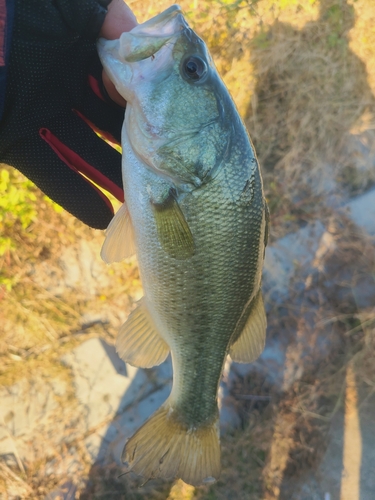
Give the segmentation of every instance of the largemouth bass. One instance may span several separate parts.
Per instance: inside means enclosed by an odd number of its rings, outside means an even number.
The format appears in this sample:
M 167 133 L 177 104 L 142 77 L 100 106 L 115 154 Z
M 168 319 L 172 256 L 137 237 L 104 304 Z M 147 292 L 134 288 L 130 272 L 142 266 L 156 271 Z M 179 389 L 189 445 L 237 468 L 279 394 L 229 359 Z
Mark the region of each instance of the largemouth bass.
M 252 362 L 262 352 L 265 340 L 266 320 L 261 292 L 261 273 L 267 236 L 267 211 L 257 159 L 249 137 L 229 93 L 219 76 L 204 42 L 190 29 L 178 6 L 172 6 L 164 12 L 113 41 L 99 40 L 98 48 L 102 63 L 118 91 L 127 101 L 122 137 L 125 202 L 109 225 L 101 256 L 107 262 L 119 261 L 136 252 L 145 295 L 119 332 L 116 349 L 123 360 L 133 365 L 145 368 L 160 364 L 171 353 L 173 369 L 173 384 L 170 396 L 156 413 L 127 441 L 122 458 L 131 470 L 147 478 L 180 478 L 194 486 L 216 480 L 220 473 L 218 387 L 227 354 L 236 362 Z

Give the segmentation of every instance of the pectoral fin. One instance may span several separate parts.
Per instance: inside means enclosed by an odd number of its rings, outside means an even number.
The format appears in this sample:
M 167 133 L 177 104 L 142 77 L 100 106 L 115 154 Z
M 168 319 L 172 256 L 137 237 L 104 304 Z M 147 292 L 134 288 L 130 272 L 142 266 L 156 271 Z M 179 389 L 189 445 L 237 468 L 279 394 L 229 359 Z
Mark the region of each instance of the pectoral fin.
M 165 252 L 174 258 L 182 260 L 190 257 L 194 254 L 195 248 L 193 237 L 188 224 L 174 196 L 171 192 L 163 203 L 152 203 L 159 241 Z
M 125 202 L 118 211 L 110 223 L 106 231 L 106 237 L 101 250 L 101 257 L 106 263 L 119 262 L 135 254 L 134 238 L 133 229 L 128 210 Z
M 169 347 L 157 331 L 145 304 L 144 299 L 140 300 L 137 307 L 130 315 L 127 320 L 120 329 L 116 342 L 116 348 L 119 355 L 124 361 L 132 365 L 143 368 L 149 368 L 160 364 L 167 358 L 169 351 Z
M 260 290 L 250 305 L 250 311 L 244 327 L 241 333 L 231 346 L 229 353 L 233 361 L 241 363 L 249 363 L 257 359 L 264 349 L 267 322 L 262 295 Z

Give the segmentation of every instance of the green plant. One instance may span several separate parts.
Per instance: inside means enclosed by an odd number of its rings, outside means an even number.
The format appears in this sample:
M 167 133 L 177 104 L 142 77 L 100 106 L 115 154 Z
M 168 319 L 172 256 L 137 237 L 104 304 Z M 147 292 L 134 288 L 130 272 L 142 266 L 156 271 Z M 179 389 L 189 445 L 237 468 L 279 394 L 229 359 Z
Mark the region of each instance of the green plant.
M 0 256 L 15 248 L 14 240 L 12 237 L 11 232 L 15 225 L 19 224 L 22 229 L 27 229 L 36 216 L 35 203 L 36 201 L 35 188 L 34 184 L 23 176 L 19 172 L 4 167 L 0 172 Z

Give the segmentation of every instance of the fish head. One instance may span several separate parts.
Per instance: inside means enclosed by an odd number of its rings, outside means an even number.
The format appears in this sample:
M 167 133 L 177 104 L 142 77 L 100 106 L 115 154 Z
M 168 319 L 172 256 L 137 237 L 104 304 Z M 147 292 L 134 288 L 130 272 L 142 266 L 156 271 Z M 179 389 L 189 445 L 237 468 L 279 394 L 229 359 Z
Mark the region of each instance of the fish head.
M 226 104 L 230 99 L 229 94 L 219 76 L 205 44 L 188 25 L 179 7 L 174 5 L 157 16 L 125 33 L 117 41 L 98 40 L 98 51 L 104 67 L 119 92 L 128 103 L 125 122 L 129 141 L 137 154 L 151 168 L 172 178 L 176 184 L 187 183 L 197 187 L 212 177 L 226 152 L 231 128 L 225 112 Z

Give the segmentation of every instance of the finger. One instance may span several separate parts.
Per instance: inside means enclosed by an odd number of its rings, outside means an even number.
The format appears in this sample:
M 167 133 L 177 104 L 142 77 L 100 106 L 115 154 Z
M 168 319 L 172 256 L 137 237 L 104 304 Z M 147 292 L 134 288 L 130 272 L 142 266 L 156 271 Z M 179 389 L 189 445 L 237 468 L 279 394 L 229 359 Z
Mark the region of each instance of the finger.
M 100 34 L 103 37 L 109 39 L 118 39 L 122 33 L 126 31 L 129 31 L 138 24 L 135 15 L 123 0 L 112 0 L 107 7 L 107 14 L 101 29 Z
M 47 128 L 41 128 L 39 131 L 40 137 L 48 143 L 51 148 L 57 155 L 67 166 L 76 172 L 82 174 L 89 183 L 93 183 L 103 189 L 109 192 L 121 202 L 124 202 L 124 195 L 122 187 L 114 183 L 102 170 L 97 168 L 92 164 L 88 162 L 74 150 L 61 141 L 59 137 L 55 135 Z
M 103 70 L 102 77 L 103 83 L 110 98 L 117 104 L 125 108 L 126 104 L 126 102 L 124 98 L 118 93 L 115 86 L 110 79 L 105 70 Z
M 104 140 L 100 139 L 85 121 L 78 115 L 72 112 L 63 119 L 53 120 L 50 124 L 46 124 L 42 132 L 42 137 L 54 147 L 56 152 L 66 159 L 69 167 L 71 165 L 97 184 L 108 191 L 121 201 L 123 201 L 123 197 L 121 167 L 121 155 L 112 147 L 107 144 Z M 48 130 L 47 134 L 44 129 Z
M 46 141 L 42 140 L 37 131 L 24 137 L 17 148 L 13 148 L 5 157 L 4 161 L 18 169 L 31 180 L 48 196 L 77 218 L 93 228 L 106 229 L 113 216 L 113 209 L 109 200 L 96 188 L 77 172 L 70 168 L 66 164 L 55 152 Z

